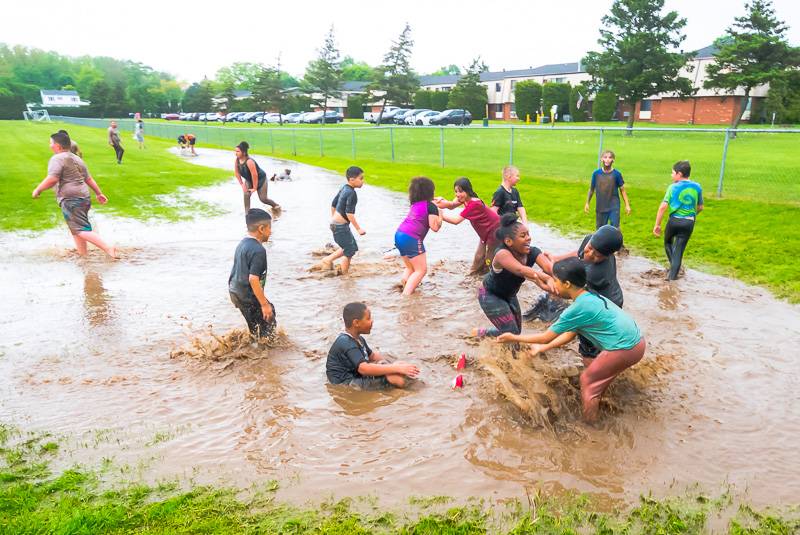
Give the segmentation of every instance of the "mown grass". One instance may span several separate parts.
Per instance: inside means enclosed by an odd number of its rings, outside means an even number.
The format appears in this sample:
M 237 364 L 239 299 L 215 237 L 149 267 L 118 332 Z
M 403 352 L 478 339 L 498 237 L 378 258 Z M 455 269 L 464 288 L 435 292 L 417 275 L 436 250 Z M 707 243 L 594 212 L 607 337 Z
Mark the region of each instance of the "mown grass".
M 402 510 L 384 510 L 374 498 L 332 500 L 300 507 L 275 500 L 276 481 L 245 492 L 236 489 L 205 486 L 183 489 L 176 483 L 149 485 L 138 482 L 104 481 L 99 473 L 77 466 L 55 474 L 50 468 L 58 449 L 45 435 L 25 433 L 8 426 L 0 426 L 0 533 L 19 534 L 105 534 L 128 533 L 151 534 L 205 533 L 216 534 L 318 534 L 339 535 L 385 533 L 406 534 L 467 534 L 506 533 L 510 535 L 571 533 L 627 534 L 631 533 L 680 534 L 702 533 L 722 515 L 730 518 L 723 528 L 731 534 L 791 534 L 800 528 L 796 512 L 759 511 L 747 505 L 736 507 L 728 493 L 714 500 L 698 493 L 660 500 L 645 496 L 633 507 L 609 512 L 599 511 L 586 496 L 568 495 L 545 497 L 535 493 L 525 505 L 517 501 L 504 504 L 487 505 L 479 500 L 448 507 L 451 500 L 440 496 L 412 499 L 409 507 Z
M 147 139 L 147 149 L 139 150 L 129 135 L 123 135 L 123 144 L 126 148 L 122 166 L 116 164 L 113 150 L 106 142 L 105 131 L 72 125 L 32 124 L 15 121 L 0 121 L 0 144 L 4 149 L 0 158 L 1 171 L 0 176 L 0 230 L 39 230 L 62 224 L 63 218 L 55 203 L 53 190 L 46 192 L 38 199 L 31 199 L 31 192 L 47 174 L 47 163 L 52 154 L 49 148 L 49 135 L 61 127 L 67 129 L 79 143 L 91 173 L 110 200 L 104 207 L 93 201 L 94 210 L 140 219 L 159 218 L 172 220 L 186 216 L 214 212 L 212 206 L 175 197 L 170 199 L 162 198 L 183 189 L 213 184 L 230 176 L 230 172 L 193 165 L 168 155 L 163 151 L 174 144 L 154 138 Z

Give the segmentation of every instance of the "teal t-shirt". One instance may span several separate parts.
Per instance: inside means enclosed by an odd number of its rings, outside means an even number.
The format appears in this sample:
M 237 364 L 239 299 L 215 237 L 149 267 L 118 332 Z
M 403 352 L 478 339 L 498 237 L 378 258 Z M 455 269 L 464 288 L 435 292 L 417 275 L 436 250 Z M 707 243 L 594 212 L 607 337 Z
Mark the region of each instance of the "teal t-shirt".
M 633 348 L 641 339 L 641 333 L 634 320 L 614 303 L 603 297 L 589 292 L 585 292 L 576 298 L 573 304 L 563 311 L 559 318 L 549 329 L 558 334 L 566 332 L 577 332 L 590 340 L 597 347 L 609 351 Z
M 702 188 L 698 183 L 688 180 L 681 180 L 670 184 L 662 201 L 668 203 L 670 216 L 679 217 L 693 217 L 697 215 L 697 205 L 703 205 Z

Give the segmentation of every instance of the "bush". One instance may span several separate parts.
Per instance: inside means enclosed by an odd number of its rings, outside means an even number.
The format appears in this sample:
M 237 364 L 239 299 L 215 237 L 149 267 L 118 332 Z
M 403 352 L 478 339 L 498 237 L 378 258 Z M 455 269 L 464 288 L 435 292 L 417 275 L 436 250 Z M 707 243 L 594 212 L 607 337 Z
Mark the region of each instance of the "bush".
M 587 120 L 589 104 L 589 93 L 586 87 L 581 84 L 571 88 L 569 104 L 569 112 L 572 118 L 572 121 L 578 122 L 582 122 Z M 577 103 L 581 96 L 583 100 L 579 109 Z
M 551 107 L 558 104 L 558 115 L 560 119 L 569 109 L 569 100 L 571 87 L 569 83 L 545 83 L 542 88 L 542 96 L 543 110 L 544 114 L 549 116 Z
M 349 95 L 347 101 L 347 117 L 352 118 L 363 119 L 363 97 L 356 95 Z
M 800 73 L 794 72 L 788 75 L 786 79 L 779 79 L 772 81 L 766 98 L 761 106 L 757 106 L 758 99 L 753 99 L 753 106 L 751 106 L 751 123 L 757 122 L 762 115 L 766 122 L 772 122 L 773 112 L 775 116 L 775 122 L 779 124 L 793 124 L 800 123 Z
M 450 91 L 431 91 L 431 96 L 430 109 L 438 111 L 444 111 L 448 106 Z
M 23 112 L 27 109 L 24 97 L 22 95 L 14 94 L 0 94 L 0 119 L 23 119 Z
M 618 103 L 618 97 L 614 92 L 608 91 L 600 91 L 596 94 L 592 108 L 592 117 L 594 122 L 606 122 L 612 119 L 616 111 Z
M 414 95 L 413 102 L 414 108 L 419 109 L 432 109 L 432 95 L 433 91 L 427 90 L 418 90 Z
M 516 114 L 519 119 L 524 121 L 528 114 L 533 119 L 540 109 L 542 94 L 542 85 L 534 81 L 522 81 L 516 83 L 514 91 Z

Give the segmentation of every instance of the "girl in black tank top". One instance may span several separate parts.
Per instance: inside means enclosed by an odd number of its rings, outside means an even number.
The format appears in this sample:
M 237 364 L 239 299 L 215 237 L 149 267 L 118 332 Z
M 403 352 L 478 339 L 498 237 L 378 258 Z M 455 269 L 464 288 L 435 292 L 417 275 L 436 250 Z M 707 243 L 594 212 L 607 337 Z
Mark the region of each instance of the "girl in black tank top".
M 242 188 L 245 213 L 249 212 L 251 195 L 254 189 L 262 203 L 271 206 L 274 217 L 280 212 L 280 206 L 274 201 L 268 197 L 266 174 L 248 154 L 249 146 L 248 142 L 242 141 L 235 149 L 236 158 L 234 168 L 236 178 Z M 255 173 L 256 181 L 252 180 Z

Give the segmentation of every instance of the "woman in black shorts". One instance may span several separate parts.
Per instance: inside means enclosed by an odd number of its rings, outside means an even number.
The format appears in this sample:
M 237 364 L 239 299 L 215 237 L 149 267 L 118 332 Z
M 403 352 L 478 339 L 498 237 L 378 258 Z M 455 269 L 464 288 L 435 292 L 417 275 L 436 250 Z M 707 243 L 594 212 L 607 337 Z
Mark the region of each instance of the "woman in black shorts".
M 235 148 L 236 159 L 234 169 L 236 178 L 242 188 L 243 194 L 245 213 L 250 209 L 250 200 L 253 192 L 257 192 L 258 196 L 262 203 L 270 206 L 274 212 L 278 212 L 282 209 L 276 202 L 268 198 L 267 191 L 268 180 L 266 178 L 266 173 L 260 168 L 255 160 L 248 156 L 249 145 L 246 141 L 242 141 Z

